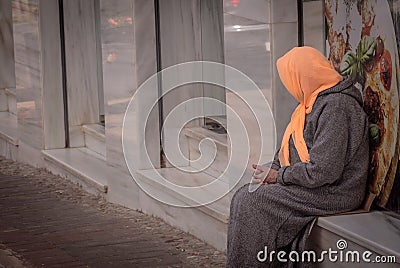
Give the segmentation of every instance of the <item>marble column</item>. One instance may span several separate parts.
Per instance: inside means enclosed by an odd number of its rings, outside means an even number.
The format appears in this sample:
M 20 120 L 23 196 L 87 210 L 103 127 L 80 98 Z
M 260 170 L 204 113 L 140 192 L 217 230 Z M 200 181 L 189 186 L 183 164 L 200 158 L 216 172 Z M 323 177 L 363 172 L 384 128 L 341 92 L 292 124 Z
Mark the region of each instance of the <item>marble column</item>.
M 0 65 L 2 66 L 0 69 L 0 112 L 5 111 L 9 111 L 9 104 L 8 99 L 9 93 L 15 93 L 15 88 L 16 80 L 15 82 L 14 53 L 13 26 L 12 19 L 12 0 L 2 0 L 0 3 Z
M 41 77 L 43 105 L 43 124 L 44 148 L 48 149 L 65 148 L 64 112 L 63 90 L 62 79 L 61 47 L 60 36 L 59 8 L 58 1 L 50 0 L 39 0 L 39 27 L 41 59 L 42 73 Z

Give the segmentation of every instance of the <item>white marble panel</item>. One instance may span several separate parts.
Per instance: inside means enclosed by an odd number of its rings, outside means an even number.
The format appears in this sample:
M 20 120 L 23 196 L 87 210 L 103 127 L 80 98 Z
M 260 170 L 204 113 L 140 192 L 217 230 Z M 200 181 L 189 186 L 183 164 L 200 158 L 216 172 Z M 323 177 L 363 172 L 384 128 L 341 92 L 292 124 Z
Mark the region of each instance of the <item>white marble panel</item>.
M 98 123 L 99 119 L 98 82 L 97 56 L 94 0 L 63 0 L 64 10 L 65 51 L 66 57 L 67 92 L 68 98 L 68 117 L 70 126 L 79 126 L 83 124 Z
M 246 172 L 243 178 L 246 182 L 250 182 L 251 175 L 253 170 L 251 166 L 253 164 L 260 164 L 272 161 L 275 151 L 275 137 L 273 117 L 266 102 L 255 102 L 260 107 L 248 107 L 246 103 L 236 95 L 232 93 L 227 93 L 227 104 L 234 108 L 235 111 L 244 124 L 249 144 L 249 148 L 248 155 L 244 140 L 242 144 L 227 143 L 231 146 L 236 146 L 236 148 L 228 149 L 228 152 L 233 154 L 241 151 L 239 161 L 247 160 L 247 167 Z M 228 132 L 233 133 L 237 133 L 241 131 L 241 127 L 232 120 L 233 115 L 229 109 L 227 114 L 228 118 Z M 242 96 L 245 96 L 249 99 L 260 98 L 252 91 L 250 90 L 246 92 L 241 92 Z M 263 114 L 266 120 L 263 124 L 259 124 L 255 115 L 259 116 Z M 261 152 L 261 148 L 263 148 L 264 152 Z M 239 166 L 239 163 L 234 165 Z
M 105 136 L 105 131 L 104 126 L 97 124 L 90 124 L 92 125 L 87 125 L 83 126 L 85 145 L 86 148 L 93 152 L 95 156 L 105 160 L 106 153 Z
M 203 169 L 206 163 L 200 163 L 196 161 L 201 155 L 200 149 L 199 145 L 200 141 L 206 138 L 210 138 L 215 141 L 216 149 L 217 149 L 216 153 L 215 158 L 210 166 L 203 171 L 213 177 L 218 178 L 228 166 L 228 153 L 227 134 L 218 134 L 216 133 L 201 127 L 196 128 L 185 128 L 184 132 L 189 144 L 189 157 L 191 161 L 191 166 L 199 170 Z M 213 152 L 214 148 L 210 143 L 207 142 L 201 146 L 206 149 L 204 150 L 209 152 Z
M 80 147 L 84 147 L 85 145 L 84 132 L 82 126 L 77 126 L 69 125 L 69 147 L 74 148 Z
M 371 252 L 371 255 L 365 255 L 371 260 L 375 260 L 376 256 L 395 256 L 387 247 L 385 251 L 377 251 L 366 243 L 359 243 L 347 236 L 343 236 L 337 233 L 328 230 L 319 226 L 314 226 L 312 230 L 306 246 L 308 250 L 312 250 L 316 251 L 318 257 L 324 249 L 326 252 L 330 249 L 333 251 L 338 251 L 338 254 L 333 254 L 332 257 L 337 256 L 338 260 L 334 262 L 329 260 L 328 255 L 325 255 L 324 261 L 319 263 L 317 267 L 328 268 L 344 267 L 342 268 L 350 267 L 354 268 L 375 267 L 389 268 L 399 267 L 399 261 L 396 257 L 397 263 L 368 263 L 363 261 L 362 257 L 363 253 L 367 251 Z M 337 242 L 344 239 L 346 242 L 346 248 L 342 251 L 343 255 L 343 261 L 340 261 L 340 252 L 337 247 Z M 352 256 L 348 252 L 353 252 L 359 256 L 359 262 L 353 260 Z M 357 261 L 357 255 L 354 255 Z M 375 229 L 373 228 L 368 231 Z
M 139 203 L 139 192 L 142 191 L 139 187 L 133 180 L 130 174 L 125 173 L 127 172 L 122 172 L 120 168 L 112 168 L 118 172 L 113 172 L 112 180 L 108 179 L 108 187 L 107 200 L 110 202 L 116 203 L 132 209 L 141 210 L 142 208 Z
M 2 66 L 0 69 L 0 88 L 3 89 L 13 87 L 15 87 L 15 79 L 14 56 L 13 26 L 12 15 L 12 0 L 2 0 L 0 3 L 0 62 Z
M 0 155 L 10 159 L 17 160 L 19 142 L 18 137 L 18 131 L 17 116 L 13 115 L 8 112 L 0 112 Z
M 48 0 L 39 0 L 40 21 L 39 23 L 40 35 L 42 75 L 41 81 L 42 85 L 43 109 L 43 122 L 44 148 L 48 149 L 65 148 L 64 112 L 63 87 L 62 82 L 61 44 L 60 39 L 60 33 L 59 10 L 58 1 Z
M 318 226 L 346 239 L 363 246 L 382 255 L 395 255 L 399 263 L 400 261 L 400 237 L 399 233 L 400 229 L 400 219 L 398 218 L 398 214 L 388 211 L 374 211 L 367 213 L 340 215 L 325 217 L 320 217 L 318 220 Z M 318 236 L 314 238 L 318 240 Z
M 11 159 L 15 161 L 17 157 L 17 147 L 3 139 L 0 139 L 0 155 L 8 159 Z
M 17 117 L 7 112 L 0 112 L 0 138 L 16 146 L 18 145 L 18 130 Z

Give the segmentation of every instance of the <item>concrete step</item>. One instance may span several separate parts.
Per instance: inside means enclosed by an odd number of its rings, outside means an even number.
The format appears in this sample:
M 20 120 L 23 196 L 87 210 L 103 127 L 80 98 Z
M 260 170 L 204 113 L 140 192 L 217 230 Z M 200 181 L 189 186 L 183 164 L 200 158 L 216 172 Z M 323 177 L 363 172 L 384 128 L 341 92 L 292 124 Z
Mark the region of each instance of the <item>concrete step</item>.
M 106 155 L 105 131 L 105 127 L 99 124 L 89 124 L 82 126 L 82 127 L 84 134 L 85 143 L 85 147 L 92 151 L 96 153 L 100 158 L 105 159 Z
M 103 195 L 107 193 L 108 189 L 107 182 L 107 178 L 112 175 L 109 170 L 105 161 L 77 148 L 69 148 L 65 149 L 61 149 L 43 150 L 42 153 L 46 168 L 50 170 L 53 173 L 61 176 L 79 184 L 87 191 L 91 193 Z

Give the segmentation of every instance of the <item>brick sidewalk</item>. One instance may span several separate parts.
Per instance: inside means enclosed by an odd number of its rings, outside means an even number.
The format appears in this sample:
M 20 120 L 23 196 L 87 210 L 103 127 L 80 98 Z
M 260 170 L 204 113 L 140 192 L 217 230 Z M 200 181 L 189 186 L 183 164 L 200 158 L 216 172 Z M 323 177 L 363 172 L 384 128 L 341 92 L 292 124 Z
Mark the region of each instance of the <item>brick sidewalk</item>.
M 88 194 L 72 183 L 51 174 L 43 170 L 24 165 L 0 158 L 0 267 L 7 267 L 8 263 L 14 263 L 14 267 L 201 267 L 223 267 L 225 263 L 225 255 L 190 235 L 170 226 L 159 219 L 109 203 L 102 199 Z

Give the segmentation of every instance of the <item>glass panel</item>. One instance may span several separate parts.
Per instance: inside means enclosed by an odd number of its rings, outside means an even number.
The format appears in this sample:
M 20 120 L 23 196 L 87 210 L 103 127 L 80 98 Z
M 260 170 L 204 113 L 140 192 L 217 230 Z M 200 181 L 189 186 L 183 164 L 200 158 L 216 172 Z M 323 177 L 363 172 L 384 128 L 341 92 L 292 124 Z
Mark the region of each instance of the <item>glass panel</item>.
M 237 69 L 254 81 L 272 107 L 272 72 L 273 68 L 271 50 L 271 27 L 269 15 L 271 11 L 270 1 L 260 0 L 224 0 L 224 33 L 225 63 Z M 235 151 L 240 153 L 244 158 L 248 159 L 245 175 L 242 176 L 243 180 L 238 184 L 247 183 L 251 175 L 253 170 L 250 164 L 270 161 L 273 155 L 274 131 L 272 116 L 265 122 L 268 126 L 259 124 L 255 115 L 266 112 L 269 113 L 268 104 L 263 102 L 257 102 L 257 106 L 249 107 L 241 97 L 227 90 L 226 97 L 226 103 L 238 116 L 244 125 L 249 141 L 248 145 L 230 143 L 231 148 L 235 148 Z M 228 131 L 232 133 L 240 131 L 238 122 L 234 120 L 233 112 L 227 109 L 227 121 Z M 254 96 L 249 98 L 258 98 L 257 92 L 249 92 L 257 89 L 237 88 L 243 95 Z M 235 77 L 235 82 L 239 85 L 243 82 L 244 78 Z M 236 160 L 232 160 L 233 166 L 241 166 L 239 158 Z M 249 152 L 245 151 L 249 148 Z
M 17 109 L 20 131 L 20 139 L 27 142 L 31 145 L 41 149 L 42 145 L 42 129 L 41 106 L 42 108 L 40 79 L 41 73 L 38 26 L 38 0 L 12 0 L 13 12 L 13 21 L 14 37 L 15 57 L 16 79 L 17 101 Z
M 107 145 L 107 161 L 112 165 L 126 168 L 122 150 L 122 129 L 124 113 L 136 87 L 134 45 L 134 35 L 133 0 L 100 0 L 100 26 L 101 36 L 103 80 L 106 123 Z
M 261 0 L 224 0 L 224 21 L 225 43 L 225 63 L 241 71 L 247 75 L 262 89 L 266 89 L 267 96 L 271 101 L 271 62 L 270 39 L 270 28 L 268 22 L 269 20 L 268 16 L 270 7 L 269 1 Z

